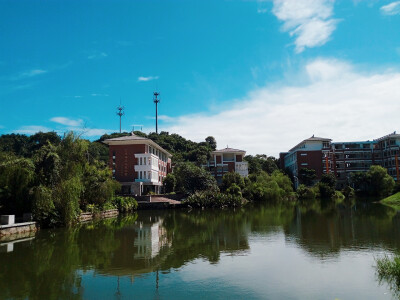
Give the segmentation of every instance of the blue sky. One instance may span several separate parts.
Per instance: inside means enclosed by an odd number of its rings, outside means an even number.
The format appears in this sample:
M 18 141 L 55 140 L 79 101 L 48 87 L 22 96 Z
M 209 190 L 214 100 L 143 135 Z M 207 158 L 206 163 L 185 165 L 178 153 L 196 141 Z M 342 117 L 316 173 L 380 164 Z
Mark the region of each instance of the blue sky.
M 106 132 L 118 131 L 119 125 L 116 109 L 121 99 L 124 106 L 123 129 L 131 131 L 133 123 L 143 125 L 143 132 L 155 131 L 152 93 L 156 88 L 161 94 L 159 129 L 174 132 L 199 142 L 209 135 L 215 136 L 219 147 L 231 146 L 257 153 L 276 155 L 313 134 L 340 140 L 372 139 L 400 129 L 398 114 L 400 108 L 400 1 L 347 1 L 314 0 L 230 1 L 2 1 L 0 7 L 0 134 L 15 132 L 31 134 L 39 130 L 78 131 L 88 138 L 93 139 Z

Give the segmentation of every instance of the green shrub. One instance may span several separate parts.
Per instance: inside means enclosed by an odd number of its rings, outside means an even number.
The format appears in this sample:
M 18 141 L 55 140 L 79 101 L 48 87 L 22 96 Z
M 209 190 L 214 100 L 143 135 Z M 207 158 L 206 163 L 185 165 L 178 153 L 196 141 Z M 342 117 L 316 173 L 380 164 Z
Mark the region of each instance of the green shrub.
M 241 188 L 237 184 L 233 183 L 226 191 L 227 194 L 236 195 L 241 197 L 242 195 Z
M 189 196 L 183 203 L 189 205 L 193 207 L 212 207 L 216 208 L 227 207 L 238 207 L 243 205 L 247 202 L 244 198 L 238 195 L 229 194 L 225 194 L 220 192 L 206 191 L 199 191 Z
M 166 174 L 168 175 L 164 178 L 163 183 L 165 191 L 165 193 L 170 193 L 175 191 L 176 183 L 176 176 L 175 178 L 174 174 L 170 173 L 171 174 Z
M 138 205 L 137 201 L 132 197 L 127 197 L 117 196 L 113 199 L 113 203 L 112 204 L 121 212 L 130 212 L 137 209 Z
M 351 187 L 347 185 L 342 191 L 342 192 L 345 197 L 346 198 L 350 198 L 354 197 L 355 193 L 355 192 L 354 188 Z
M 229 172 L 225 174 L 224 174 L 222 178 L 222 182 L 221 189 L 222 191 L 226 191 L 234 184 L 241 189 L 243 189 L 245 185 L 244 180 L 244 179 L 241 175 L 236 172 Z
M 303 200 L 308 200 L 315 199 L 316 195 L 314 189 L 308 187 L 302 184 L 298 187 L 298 188 L 296 192 L 298 199 Z

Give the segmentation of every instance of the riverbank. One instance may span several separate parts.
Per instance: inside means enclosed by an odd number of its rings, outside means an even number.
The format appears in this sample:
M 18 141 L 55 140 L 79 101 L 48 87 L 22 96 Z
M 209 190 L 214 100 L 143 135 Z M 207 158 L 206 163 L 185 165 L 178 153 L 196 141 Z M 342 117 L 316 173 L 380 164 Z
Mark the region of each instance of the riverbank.
M 385 205 L 389 206 L 399 211 L 400 211 L 400 192 L 399 192 L 395 194 L 386 198 L 383 199 L 379 202 Z

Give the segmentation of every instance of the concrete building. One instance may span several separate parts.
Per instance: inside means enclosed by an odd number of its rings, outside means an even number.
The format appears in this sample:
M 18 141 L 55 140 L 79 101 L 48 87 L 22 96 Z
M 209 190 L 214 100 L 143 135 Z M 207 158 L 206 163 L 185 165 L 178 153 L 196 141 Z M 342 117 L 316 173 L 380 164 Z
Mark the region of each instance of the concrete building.
M 237 149 L 229 148 L 224 149 L 218 150 L 211 152 L 211 157 L 207 164 L 203 166 L 212 173 L 211 174 L 216 178 L 218 184 L 221 184 L 223 175 L 228 172 L 235 172 L 239 173 L 243 177 L 248 177 L 248 163 L 243 159 L 247 151 Z
M 296 182 L 300 169 L 304 168 L 315 169 L 318 180 L 323 174 L 332 173 L 336 176 L 339 188 L 343 187 L 348 183 L 351 172 L 367 172 L 372 165 L 380 165 L 387 168 L 388 172 L 395 180 L 399 180 L 398 167 L 398 160 L 400 144 L 400 135 L 395 132 L 386 136 L 370 141 L 346 142 L 332 142 L 331 139 L 312 137 L 303 141 L 285 153 L 280 153 L 281 163 L 281 167 L 291 172 L 295 178 L 295 184 L 297 188 L 298 181 Z
M 331 146 L 331 139 L 325 138 L 317 137 L 313 136 L 309 138 L 304 140 L 289 150 L 290 152 L 280 153 L 281 168 L 287 170 L 294 176 L 296 188 L 298 184 L 298 178 L 300 169 L 304 168 L 313 169 L 316 171 L 317 178 L 321 177 L 323 173 L 323 168 L 322 161 L 326 154 L 329 150 Z
M 122 192 L 127 194 L 140 195 L 150 192 L 161 193 L 163 180 L 167 174 L 171 172 L 171 159 L 172 155 L 150 139 L 137 136 L 132 133 L 130 136 L 119 137 L 106 140 L 102 142 L 109 145 L 109 165 L 112 170 L 114 178 L 122 184 Z

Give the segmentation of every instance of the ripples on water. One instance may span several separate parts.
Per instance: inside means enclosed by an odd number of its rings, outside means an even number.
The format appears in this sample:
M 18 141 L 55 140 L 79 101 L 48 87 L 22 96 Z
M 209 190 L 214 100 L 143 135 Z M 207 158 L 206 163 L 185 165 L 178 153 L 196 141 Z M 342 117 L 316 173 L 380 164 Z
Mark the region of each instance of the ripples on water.
M 400 215 L 390 208 L 378 205 L 352 204 L 337 206 L 314 203 L 306 206 L 282 205 L 269 206 L 260 205 L 234 210 L 197 210 L 141 211 L 134 215 L 82 225 L 69 229 L 42 230 L 31 238 L 13 243 L 0 242 L 0 299 L 15 298 L 50 299 L 222 299 L 391 299 L 393 295 L 385 283 L 379 283 L 375 271 L 375 258 L 400 250 Z

